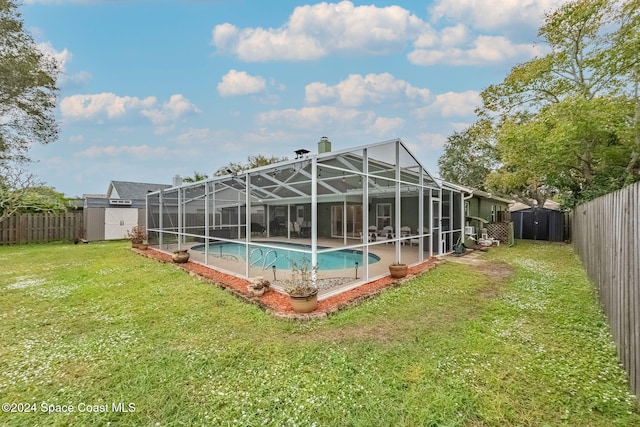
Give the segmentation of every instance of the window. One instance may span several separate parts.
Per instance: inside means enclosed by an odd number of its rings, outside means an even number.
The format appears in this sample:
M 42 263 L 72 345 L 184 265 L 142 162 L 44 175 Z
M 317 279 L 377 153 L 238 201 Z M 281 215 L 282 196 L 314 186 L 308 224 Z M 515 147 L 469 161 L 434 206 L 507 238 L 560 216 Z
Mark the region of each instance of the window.
M 496 205 L 491 205 L 491 221 L 489 222 L 493 223 L 496 222 Z

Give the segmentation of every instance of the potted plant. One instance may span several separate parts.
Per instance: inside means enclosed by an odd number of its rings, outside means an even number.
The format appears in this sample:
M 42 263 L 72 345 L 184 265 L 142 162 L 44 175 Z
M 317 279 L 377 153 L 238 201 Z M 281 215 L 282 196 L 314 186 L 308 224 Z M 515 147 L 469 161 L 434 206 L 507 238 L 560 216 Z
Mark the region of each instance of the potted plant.
M 399 279 L 404 277 L 407 276 L 408 272 L 408 265 L 404 263 L 399 262 L 395 262 L 388 266 L 390 267 L 389 268 L 390 274 L 392 278 Z
M 293 262 L 291 268 L 292 279 L 287 282 L 285 289 L 289 296 L 293 310 L 299 313 L 308 313 L 315 310 L 318 302 L 317 300 L 318 288 L 313 285 L 312 280 L 312 276 L 317 270 L 317 266 L 310 268 L 308 260 L 305 259 L 300 265 Z
M 190 255 L 188 251 L 188 249 L 181 249 L 173 251 L 172 259 L 174 263 L 186 263 L 189 259 Z
M 138 248 L 145 249 L 149 246 L 144 243 L 147 238 L 147 234 L 144 227 L 140 226 L 134 226 L 132 229 L 127 231 L 126 236 L 131 242 L 133 248 Z M 146 247 L 140 247 L 144 245 Z

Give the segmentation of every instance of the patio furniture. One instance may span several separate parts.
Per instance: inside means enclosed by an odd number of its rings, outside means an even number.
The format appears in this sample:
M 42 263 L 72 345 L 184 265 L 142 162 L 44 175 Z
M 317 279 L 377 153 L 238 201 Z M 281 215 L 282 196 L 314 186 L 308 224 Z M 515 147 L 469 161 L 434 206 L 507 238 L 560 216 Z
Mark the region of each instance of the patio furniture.
M 251 234 L 263 234 L 266 232 L 266 228 L 262 225 L 258 223 L 252 222 L 251 225 Z
M 299 233 L 301 237 L 310 237 L 311 235 L 311 227 L 309 222 L 307 220 L 300 225 L 300 231 Z
M 291 222 L 289 225 L 289 231 L 290 235 L 294 235 L 298 237 L 300 237 L 300 225 L 296 222 Z
M 377 237 L 375 233 L 368 233 L 368 242 L 375 242 Z M 362 232 L 359 232 L 360 238 L 363 244 L 365 241 L 364 236 Z

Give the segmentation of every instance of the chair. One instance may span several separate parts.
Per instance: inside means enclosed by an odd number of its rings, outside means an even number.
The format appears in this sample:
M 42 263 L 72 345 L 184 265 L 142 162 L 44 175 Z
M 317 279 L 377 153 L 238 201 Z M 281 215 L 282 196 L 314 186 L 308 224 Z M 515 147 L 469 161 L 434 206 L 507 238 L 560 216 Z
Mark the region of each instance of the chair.
M 400 229 L 400 237 L 403 238 L 411 236 L 411 228 L 408 226 L 402 226 Z M 401 240 L 401 243 L 402 245 L 409 244 L 411 243 L 407 240 Z
M 251 230 L 251 234 L 265 234 L 266 228 L 262 225 L 258 223 L 253 222 L 250 224 Z
M 300 227 L 298 223 L 296 222 L 291 222 L 289 225 L 289 231 L 290 235 L 294 235 L 298 237 L 300 237 Z
M 376 235 L 372 233 L 368 233 L 368 242 L 375 242 L 376 240 Z M 365 243 L 365 238 L 362 232 L 359 232 L 360 238 L 362 243 Z

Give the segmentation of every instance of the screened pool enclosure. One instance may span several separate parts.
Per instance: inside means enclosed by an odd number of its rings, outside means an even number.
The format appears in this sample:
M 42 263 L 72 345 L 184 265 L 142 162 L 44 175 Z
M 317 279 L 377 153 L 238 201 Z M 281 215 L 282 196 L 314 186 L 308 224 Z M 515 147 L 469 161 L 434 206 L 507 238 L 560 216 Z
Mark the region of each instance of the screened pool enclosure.
M 263 276 L 277 289 L 281 289 L 290 278 L 292 268 L 312 267 L 312 279 L 320 289 L 319 298 L 325 298 L 388 274 L 388 265 L 394 262 L 417 264 L 433 256 L 450 252 L 461 235 L 464 224 L 464 202 L 460 192 L 434 179 L 415 158 L 401 140 L 393 140 L 351 149 L 313 154 L 300 149 L 295 159 L 250 170 L 237 175 L 231 174 L 150 193 L 147 197 L 147 225 L 150 245 L 165 252 L 188 248 L 192 260 L 229 274 L 248 278 Z

